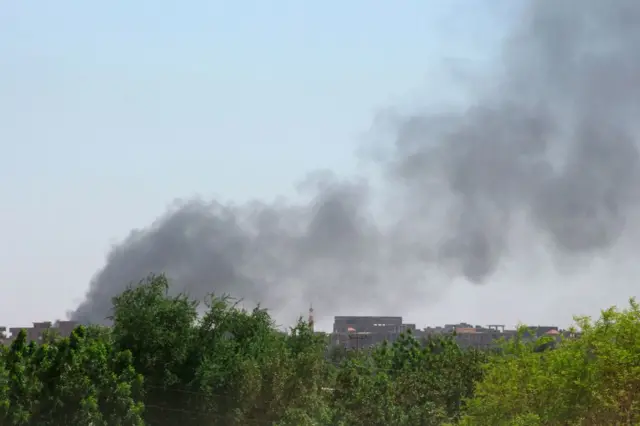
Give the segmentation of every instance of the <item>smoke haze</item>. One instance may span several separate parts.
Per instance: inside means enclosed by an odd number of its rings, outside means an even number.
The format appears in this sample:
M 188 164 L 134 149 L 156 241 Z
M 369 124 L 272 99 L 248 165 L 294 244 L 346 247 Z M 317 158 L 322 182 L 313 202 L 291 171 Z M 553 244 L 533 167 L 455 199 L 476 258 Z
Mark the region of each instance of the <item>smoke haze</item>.
M 436 294 L 448 286 L 448 278 L 460 276 L 477 285 L 487 282 L 516 245 L 526 246 L 533 241 L 516 238 L 515 228 L 525 229 L 528 236 L 547 245 L 556 259 L 598 256 L 615 246 L 623 232 L 639 229 L 639 160 L 636 122 L 640 104 L 640 3 L 632 0 L 531 1 L 515 24 L 488 79 L 477 82 L 476 96 L 466 108 L 453 111 L 431 105 L 432 113 L 391 118 L 394 137 L 386 147 L 386 155 L 371 160 L 385 178 L 381 189 L 364 179 L 343 178 L 328 172 L 310 174 L 299 188 L 310 200 L 306 203 L 256 201 L 242 205 L 224 205 L 214 201 L 190 200 L 179 202 L 147 228 L 134 231 L 108 254 L 105 265 L 93 278 L 84 301 L 71 316 L 79 321 L 102 322 L 109 313 L 113 296 L 152 273 L 167 273 L 177 287 L 198 298 L 210 293 L 228 293 L 279 311 L 313 303 L 325 311 L 361 305 L 391 306 L 397 293 L 420 303 L 425 294 Z

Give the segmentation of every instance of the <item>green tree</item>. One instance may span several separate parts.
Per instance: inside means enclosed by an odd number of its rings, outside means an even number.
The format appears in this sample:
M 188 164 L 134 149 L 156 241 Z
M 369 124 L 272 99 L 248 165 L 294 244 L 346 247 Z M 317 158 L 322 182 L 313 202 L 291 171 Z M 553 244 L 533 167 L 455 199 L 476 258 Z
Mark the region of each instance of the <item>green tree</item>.
M 349 358 L 342 364 L 337 377 L 333 402 L 336 407 L 337 420 L 353 425 L 437 425 L 458 419 L 464 398 L 472 397 L 474 384 L 482 375 L 483 353 L 473 350 L 462 350 L 450 336 L 434 337 L 422 343 L 407 332 L 391 345 L 385 344 L 359 356 Z
M 114 346 L 119 350 L 128 350 L 132 353 L 134 369 L 145 377 L 144 383 L 145 419 L 148 424 L 192 424 L 194 415 L 185 411 L 194 395 L 187 392 L 178 392 L 193 380 L 193 365 L 198 361 L 192 352 L 193 347 L 198 344 L 195 340 L 194 327 L 197 320 L 197 304 L 191 301 L 186 296 L 168 297 L 169 284 L 166 278 L 161 275 L 150 277 L 135 287 L 130 287 L 120 295 L 114 298 L 112 337 Z
M 10 378 L 4 361 L 7 355 L 7 350 L 4 345 L 0 344 L 0 425 L 5 424 L 9 416 L 10 402 L 9 398 L 10 394 L 9 382 Z
M 169 296 L 169 281 L 163 275 L 152 276 L 114 299 L 113 327 L 112 336 L 116 349 L 132 351 L 134 368 L 145 377 L 145 418 L 148 424 L 161 425 L 205 425 L 209 424 L 244 425 L 259 422 L 266 424 L 279 422 L 293 424 L 327 416 L 325 392 L 322 390 L 328 367 L 324 360 L 324 337 L 315 335 L 302 321 L 288 333 L 278 331 L 268 313 L 259 307 L 249 312 L 239 308 L 226 297 L 211 297 L 206 301 L 204 315 L 198 316 L 199 303 L 183 295 Z
M 328 347 L 328 336 L 314 332 L 302 319 L 287 332 L 277 329 L 267 311 L 259 307 L 247 312 L 227 297 L 210 297 L 201 304 L 185 295 L 170 296 L 168 279 L 161 275 L 152 276 L 114 298 L 113 327 L 78 327 L 67 339 L 50 332 L 37 343 L 29 341 L 22 330 L 9 347 L 0 346 L 0 426 L 59 426 L 73 424 L 100 426 L 182 425 L 365 426 L 506 425 L 575 425 L 640 424 L 640 309 L 633 298 L 627 310 L 607 309 L 596 322 L 584 317 L 575 319 L 582 332 L 581 337 L 532 339 L 526 326 L 512 339 L 503 341 L 498 351 L 486 352 L 459 347 L 454 336 L 439 336 L 420 341 L 410 332 L 401 335 L 394 343 L 356 351 Z
M 597 425 L 640 424 L 640 325 L 640 310 L 635 300 L 631 299 L 628 310 L 619 311 L 613 308 L 603 311 L 599 319 L 594 321 L 587 317 L 576 317 L 577 326 L 583 331 L 579 338 L 566 338 L 559 342 L 553 350 L 539 351 L 540 345 L 547 343 L 548 338 L 538 341 L 525 341 L 522 331 L 518 338 L 504 343 L 504 353 L 492 357 L 483 380 L 478 384 L 475 396 L 470 400 L 463 424 L 474 425 L 567 425 Z
M 1 401 L 0 424 L 13 425 L 27 425 L 58 426 L 71 424 L 112 425 L 132 426 L 142 424 L 143 404 L 139 401 L 142 377 L 133 370 L 131 354 L 127 352 L 115 352 L 109 341 L 92 335 L 83 327 L 78 327 L 68 339 L 50 337 L 42 344 L 28 343 L 25 332 L 21 331 L 8 350 L 4 352 L 0 372 L 0 390 L 5 396 Z
M 3 423 L 10 425 L 19 425 L 28 424 L 30 416 L 32 397 L 35 393 L 32 383 L 28 376 L 28 368 L 29 354 L 25 330 L 21 330 L 14 340 L 9 348 L 4 354 L 4 371 L 6 372 L 7 380 L 5 387 L 7 396 L 4 404 Z

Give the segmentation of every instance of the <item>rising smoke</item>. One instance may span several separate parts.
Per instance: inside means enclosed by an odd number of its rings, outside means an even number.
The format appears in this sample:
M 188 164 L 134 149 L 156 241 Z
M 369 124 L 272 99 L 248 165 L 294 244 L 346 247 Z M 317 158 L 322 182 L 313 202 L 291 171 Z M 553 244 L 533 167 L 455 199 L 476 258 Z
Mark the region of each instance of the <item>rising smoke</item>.
M 178 290 L 185 290 L 197 298 L 212 292 L 229 294 L 264 304 L 277 311 L 292 303 L 313 301 L 326 311 L 360 303 L 394 303 L 385 287 L 391 284 L 394 293 L 419 294 L 420 288 L 444 286 L 426 281 L 426 271 L 441 268 L 478 284 L 489 279 L 516 242 L 512 237 L 514 223 L 525 223 L 533 236 L 549 244 L 556 256 L 593 256 L 613 248 L 624 229 L 638 229 L 638 180 L 640 169 L 636 124 L 640 101 L 640 2 L 634 0 L 565 0 L 558 2 L 531 0 L 507 40 L 490 76 L 480 87 L 484 88 L 467 108 L 398 118 L 394 122 L 395 138 L 389 155 L 377 163 L 393 196 L 383 199 L 382 214 L 374 214 L 373 201 L 384 197 L 362 180 L 343 179 L 329 174 L 312 175 L 305 184 L 313 199 L 306 205 L 255 202 L 239 206 L 192 200 L 176 205 L 146 229 L 135 231 L 109 254 L 105 267 L 94 276 L 85 300 L 71 316 L 77 320 L 101 322 L 109 313 L 112 296 L 151 273 L 162 272 L 173 278 Z

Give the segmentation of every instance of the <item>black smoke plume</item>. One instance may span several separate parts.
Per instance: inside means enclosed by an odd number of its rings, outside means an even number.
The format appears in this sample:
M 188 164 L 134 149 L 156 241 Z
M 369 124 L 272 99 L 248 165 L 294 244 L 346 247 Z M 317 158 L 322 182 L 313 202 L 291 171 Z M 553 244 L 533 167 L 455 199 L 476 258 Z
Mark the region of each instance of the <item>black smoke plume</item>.
M 476 83 L 475 98 L 466 108 L 452 111 L 431 107 L 437 112 L 397 118 L 393 121 L 395 138 L 386 157 L 375 161 L 385 179 L 385 191 L 371 188 L 365 180 L 341 179 L 330 174 L 312 176 L 304 187 L 313 194 L 308 205 L 255 202 L 239 206 L 194 200 L 177 205 L 146 229 L 135 231 L 109 253 L 105 266 L 92 279 L 86 298 L 72 315 L 76 320 L 101 322 L 109 313 L 111 298 L 130 283 L 139 281 L 150 273 L 167 273 L 181 289 L 197 297 L 210 293 L 228 293 L 279 310 L 313 301 L 325 311 L 361 304 L 392 305 L 397 297 L 418 297 L 421 290 L 446 285 L 428 280 L 428 271 L 443 270 L 481 284 L 491 277 L 514 244 L 531 244 L 513 238 L 514 225 L 523 223 L 534 237 L 547 244 L 557 256 L 595 256 L 613 247 L 625 230 L 638 228 L 638 180 L 640 168 L 637 143 L 640 99 L 640 2 L 633 0 L 564 0 L 560 2 L 532 1 L 518 18 L 489 77 Z

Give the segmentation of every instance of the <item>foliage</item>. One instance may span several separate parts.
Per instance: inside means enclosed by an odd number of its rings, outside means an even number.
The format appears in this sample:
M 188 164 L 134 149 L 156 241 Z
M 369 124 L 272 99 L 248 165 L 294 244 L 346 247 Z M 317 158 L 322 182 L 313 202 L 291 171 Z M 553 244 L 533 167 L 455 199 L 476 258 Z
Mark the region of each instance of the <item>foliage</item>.
M 306 324 L 300 322 L 288 335 L 277 331 L 267 312 L 259 307 L 249 313 L 239 309 L 226 298 L 210 297 L 204 315 L 198 317 L 198 305 L 183 295 L 172 297 L 167 296 L 168 282 L 163 276 L 152 277 L 144 284 L 128 290 L 114 300 L 113 333 L 114 345 L 119 350 L 129 350 L 133 353 L 135 369 L 145 376 L 145 420 L 150 424 L 181 424 L 185 425 L 228 424 L 246 425 L 255 421 L 268 422 L 299 417 L 297 409 L 320 416 L 324 407 L 319 405 L 323 374 L 326 365 L 323 358 L 324 344 L 321 336 L 315 336 Z
M 460 414 L 463 398 L 472 397 L 474 382 L 481 377 L 484 354 L 475 350 L 461 350 L 451 336 L 435 337 L 422 344 L 410 334 L 403 335 L 391 345 L 385 344 L 361 356 L 349 359 L 342 365 L 337 377 L 333 403 L 341 420 L 350 425 L 438 425 L 447 420 L 456 420 Z
M 36 425 L 40 426 L 74 424 L 97 425 L 141 425 L 143 408 L 141 396 L 142 377 L 133 369 L 131 352 L 118 351 L 98 334 L 84 327 L 78 327 L 69 338 L 59 338 L 43 344 L 27 343 L 26 334 L 23 330 L 4 353 L 0 366 L 0 425 Z
M 328 336 L 314 331 L 302 320 L 286 332 L 277 329 L 265 309 L 242 310 L 230 298 L 212 296 L 201 304 L 184 295 L 170 296 L 168 280 L 163 276 L 152 276 L 114 298 L 111 328 L 78 327 L 69 338 L 49 334 L 37 343 L 29 342 L 24 331 L 7 347 L 0 346 L 0 426 L 133 425 L 275 425 L 279 426 L 474 425 L 581 425 L 640 424 L 640 309 L 633 299 L 626 311 L 606 310 L 597 321 L 577 317 L 577 325 L 582 331 L 581 338 L 534 339 L 524 326 L 514 339 L 502 342 L 499 350 L 491 352 L 460 348 L 453 336 L 439 336 L 419 341 L 410 331 L 394 341 L 368 350 L 350 350 L 329 346 Z
M 539 351 L 535 349 L 543 342 L 528 342 L 522 339 L 525 330 L 520 331 L 518 338 L 505 343 L 503 355 L 493 356 L 486 368 L 484 379 L 478 384 L 475 395 L 469 402 L 469 408 L 462 424 L 475 425 L 635 425 L 640 423 L 640 309 L 635 300 L 631 299 L 629 308 L 622 311 L 611 308 L 602 312 L 601 316 L 596 322 L 587 317 L 576 317 L 576 323 L 582 331 L 580 338 L 564 338 L 553 350 Z

